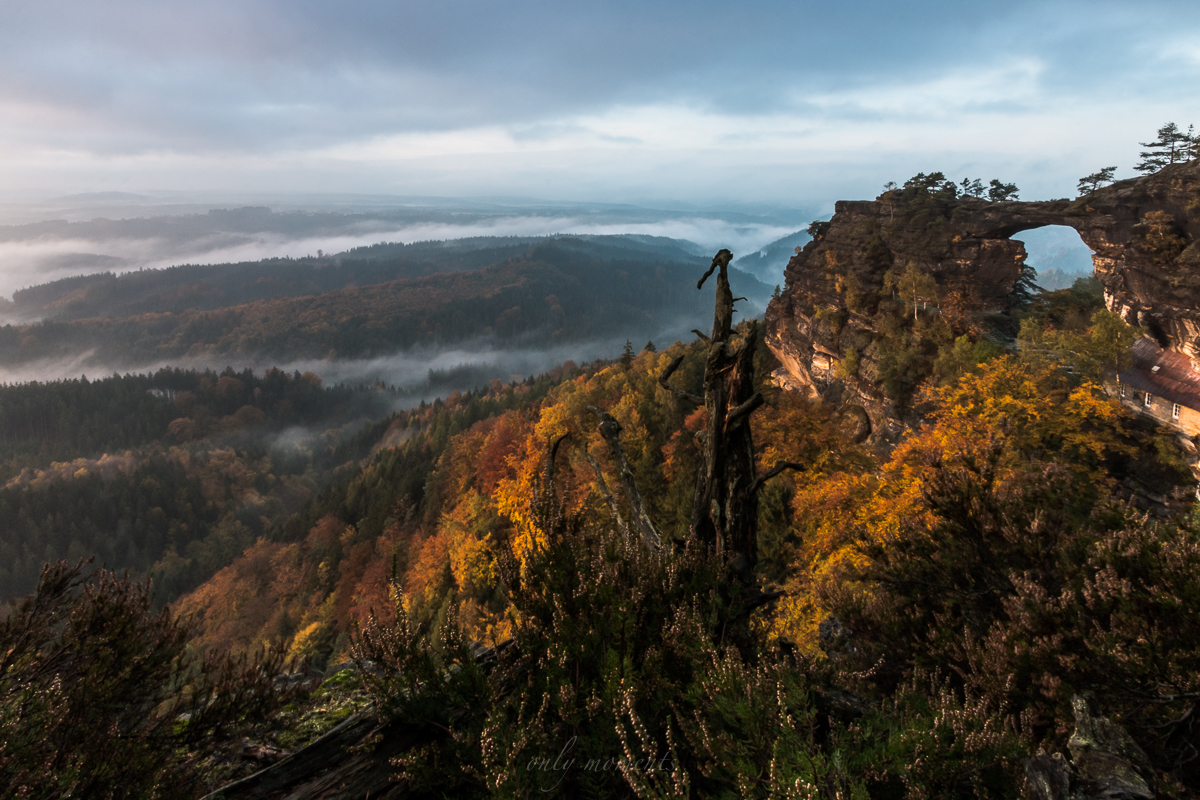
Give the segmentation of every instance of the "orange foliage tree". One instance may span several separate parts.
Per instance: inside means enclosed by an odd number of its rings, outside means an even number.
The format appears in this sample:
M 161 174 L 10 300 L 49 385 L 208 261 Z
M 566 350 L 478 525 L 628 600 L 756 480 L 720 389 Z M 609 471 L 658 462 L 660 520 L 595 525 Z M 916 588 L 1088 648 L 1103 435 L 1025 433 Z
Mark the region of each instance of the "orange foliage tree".
M 830 614 L 830 603 L 841 603 L 856 592 L 871 593 L 860 580 L 881 550 L 928 538 L 949 510 L 932 499 L 947 474 L 975 475 L 989 498 L 1023 483 L 1052 463 L 1066 475 L 1070 491 L 1056 500 L 1056 512 L 1085 520 L 1097 502 L 1113 489 L 1112 466 L 1134 451 L 1126 432 L 1126 413 L 1093 384 L 1073 384 L 1069 376 L 1051 364 L 1035 364 L 1012 357 L 996 359 L 945 387 L 928 389 L 919 401 L 927 412 L 926 423 L 902 442 L 877 472 L 861 465 L 829 473 L 799 487 L 792 506 L 800 541 L 795 568 L 787 583 L 793 594 L 781 604 L 774 622 L 776 632 L 815 652 L 817 625 Z

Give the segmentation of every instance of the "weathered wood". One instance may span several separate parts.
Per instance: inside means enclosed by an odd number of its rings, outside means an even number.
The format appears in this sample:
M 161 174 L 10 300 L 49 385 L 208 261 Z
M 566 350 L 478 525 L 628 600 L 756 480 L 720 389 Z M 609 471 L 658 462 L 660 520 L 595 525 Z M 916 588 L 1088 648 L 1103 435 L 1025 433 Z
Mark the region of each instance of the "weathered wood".
M 700 439 L 702 457 L 693 498 L 691 532 L 696 539 L 728 554 L 734 574 L 746 585 L 751 584 L 757 559 L 757 492 L 753 445 L 748 417 L 764 400 L 754 389 L 753 361 L 758 333 L 756 325 L 749 325 L 742 336 L 734 336 L 732 320 L 734 301 L 728 278 L 728 267 L 733 253 L 723 248 L 714 258 L 711 266 L 697 284 L 699 289 L 715 271 L 717 275 L 713 330 L 708 342 L 704 381 L 704 404 L 708 419 L 707 435 Z
M 271 766 L 207 795 L 203 800 L 338 800 L 360 800 L 364 798 L 385 798 L 402 796 L 396 769 L 389 763 L 391 759 L 415 747 L 432 741 L 442 733 L 431 726 L 426 730 L 393 722 L 383 722 L 370 711 L 360 715 L 353 715 L 316 741 Z
M 392 763 L 393 759 L 447 736 L 445 729 L 434 723 L 424 724 L 383 719 L 371 707 L 359 714 L 352 715 L 320 738 L 276 763 L 245 778 L 229 784 L 205 796 L 202 800 L 393 800 L 411 796 Z M 494 668 L 503 652 L 514 646 L 514 640 L 509 639 L 493 647 L 478 647 L 475 653 L 476 662 L 486 671 Z M 467 712 L 462 709 L 452 714 L 452 719 Z
M 601 494 L 614 516 L 618 527 L 623 537 L 627 540 L 629 535 L 629 528 L 620 511 L 619 505 L 609 490 L 600 466 L 590 452 L 585 443 L 584 454 L 586 459 L 594 471 Z
M 657 379 L 658 384 L 663 388 L 681 398 L 698 406 L 703 405 L 704 401 L 702 397 L 688 392 L 669 383 L 669 379 L 683 362 L 684 356 L 680 355 L 674 359 Z
M 801 470 L 805 469 L 804 465 L 797 462 L 785 461 L 779 461 L 769 470 L 757 478 L 754 485 L 754 490 L 758 491 L 766 482 L 787 470 Z
M 732 329 L 733 297 L 728 278 L 728 266 L 732 259 L 732 254 L 728 249 L 723 249 L 718 252 L 709 268 L 697 283 L 697 289 L 701 289 L 706 281 L 715 270 L 719 269 L 714 314 L 714 324 L 710 343 L 724 342 L 729 338 Z
M 646 509 L 645 504 L 637 487 L 632 470 L 619 439 L 622 428 L 617 420 L 610 414 L 595 406 L 590 405 L 586 408 L 600 419 L 599 431 L 609 447 L 611 457 L 617 469 L 622 489 L 632 520 L 643 542 L 648 547 L 657 551 L 661 546 L 661 539 Z

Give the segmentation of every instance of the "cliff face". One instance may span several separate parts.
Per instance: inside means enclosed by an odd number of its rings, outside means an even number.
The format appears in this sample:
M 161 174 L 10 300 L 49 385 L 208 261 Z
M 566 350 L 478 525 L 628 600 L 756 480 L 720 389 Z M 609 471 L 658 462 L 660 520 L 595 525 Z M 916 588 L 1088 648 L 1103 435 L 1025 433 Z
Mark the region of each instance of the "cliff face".
M 873 201 L 840 201 L 827 228 L 790 260 L 785 271 L 786 287 L 767 309 L 767 344 L 784 365 L 778 378 L 784 385 L 864 407 L 877 431 L 898 430 L 893 400 L 885 391 L 876 369 L 889 344 L 887 332 L 879 329 L 878 305 L 894 295 L 884 283 L 912 266 L 936 280 L 939 312 L 956 328 L 973 325 L 1002 310 L 1019 277 L 1025 246 L 1013 237 L 1023 231 L 1051 225 L 1071 226 L 1094 252 L 1095 274 L 1104 286 L 1107 307 L 1148 328 L 1164 347 L 1200 358 L 1200 160 L 1169 167 L 1154 175 L 1121 181 L 1079 199 L 1038 202 L 992 202 L 913 187 L 888 191 Z M 837 367 L 851 350 L 862 363 L 855 378 Z

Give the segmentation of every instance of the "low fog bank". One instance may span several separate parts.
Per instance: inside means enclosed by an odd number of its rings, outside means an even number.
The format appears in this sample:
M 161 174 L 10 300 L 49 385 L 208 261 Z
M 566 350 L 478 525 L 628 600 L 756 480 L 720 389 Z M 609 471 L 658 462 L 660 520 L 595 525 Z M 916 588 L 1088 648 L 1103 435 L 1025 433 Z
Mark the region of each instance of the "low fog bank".
M 397 389 L 397 407 L 406 407 L 445 396 L 454 391 L 465 391 L 484 386 L 495 379 L 506 383 L 545 373 L 569 361 L 580 364 L 600 359 L 614 359 L 620 356 L 627 340 L 638 353 L 651 341 L 659 350 L 679 340 L 690 340 L 694 336 L 681 320 L 677 324 L 653 330 L 642 330 L 628 336 L 616 336 L 539 349 L 497 348 L 486 343 L 433 352 L 404 352 L 381 358 L 327 362 L 319 361 L 298 361 L 279 366 L 284 369 L 316 372 L 326 383 L 381 384 Z
M 624 335 L 605 337 L 548 347 L 505 347 L 488 340 L 443 349 L 415 348 L 379 358 L 337 360 L 305 359 L 283 362 L 256 359 L 228 360 L 183 359 L 129 369 L 93 363 L 90 352 L 62 360 L 33 362 L 13 368 L 0 368 L 0 383 L 45 382 L 86 376 L 92 379 L 124 372 L 152 373 L 163 367 L 222 370 L 231 366 L 236 372 L 250 367 L 257 375 L 274 366 L 289 372 L 314 372 L 325 385 L 377 385 L 393 390 L 393 409 L 405 408 L 459 391 L 468 391 L 498 379 L 506 383 L 544 373 L 568 361 L 579 363 L 619 357 L 627 340 L 638 353 L 650 341 L 660 350 L 678 340 L 692 340 L 691 328 L 706 330 L 710 321 L 688 317 L 651 327 L 637 326 Z M 740 303 L 750 316 L 761 316 L 761 310 Z
M 768 285 L 782 285 L 784 281 L 784 272 L 789 261 L 812 237 L 804 230 L 798 230 L 764 246 L 757 251 L 753 251 L 739 257 L 733 262 L 733 266 L 752 275 Z
M 118 219 L 105 217 L 76 222 L 62 221 L 0 226 L 0 296 L 9 297 L 18 289 L 77 275 L 162 268 L 182 264 L 232 263 L 280 257 L 299 258 L 334 253 L 386 241 L 405 243 L 483 236 L 545 236 L 557 234 L 598 235 L 640 234 L 686 240 L 713 252 L 725 246 L 737 255 L 752 253 L 807 224 L 798 211 L 787 215 L 793 222 L 774 215 L 754 216 L 738 212 L 670 211 L 623 206 L 572 206 L 557 208 L 479 208 L 411 207 L 364 213 L 273 211 L 263 207 L 212 211 L 200 214 Z
M 156 192 L 145 194 L 122 192 L 97 192 L 46 198 L 0 198 L 0 227 L 52 221 L 85 222 L 101 219 L 113 220 L 207 214 L 211 209 L 267 208 L 279 214 L 329 214 L 385 217 L 416 214 L 473 215 L 487 216 L 545 214 L 592 217 L 605 216 L 630 220 L 651 216 L 738 218 L 787 226 L 802 218 L 806 221 L 821 209 L 815 206 L 786 206 L 776 203 L 750 203 L 731 201 L 700 203 L 661 199 L 632 198 L 626 203 L 553 200 L 511 196 L 461 197 L 309 193 Z

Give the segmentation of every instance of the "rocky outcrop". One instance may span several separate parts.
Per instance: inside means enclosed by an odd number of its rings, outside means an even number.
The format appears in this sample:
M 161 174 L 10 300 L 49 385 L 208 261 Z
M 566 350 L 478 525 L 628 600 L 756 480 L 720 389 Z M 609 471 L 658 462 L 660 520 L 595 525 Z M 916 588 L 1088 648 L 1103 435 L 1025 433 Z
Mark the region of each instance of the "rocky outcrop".
M 786 287 L 767 309 L 767 343 L 784 367 L 778 377 L 782 384 L 864 407 L 878 433 L 898 430 L 893 398 L 887 395 L 875 368 L 889 343 L 878 327 L 879 302 L 889 297 L 884 276 L 901 274 L 910 265 L 937 280 L 940 311 L 960 330 L 968 322 L 1002 310 L 1019 277 L 1026 254 L 1022 242 L 1012 238 L 1023 231 L 1053 225 L 1071 226 L 1094 252 L 1095 274 L 1104 286 L 1107 305 L 1131 322 L 1145 326 L 1166 347 L 1200 359 L 1200 160 L 1168 167 L 1156 174 L 1116 183 L 1076 200 L 991 202 L 916 185 L 888 191 L 873 201 L 837 202 L 834 216 L 786 266 Z M 857 377 L 837 368 L 850 349 L 862 363 Z
M 313 743 L 256 773 L 205 796 L 204 800 L 358 800 L 365 798 L 394 798 L 408 796 L 403 790 L 396 770 L 390 763 L 391 759 L 434 741 L 439 733 L 430 727 L 413 726 L 382 719 L 369 712 L 362 715 L 353 715 Z
M 1152 800 L 1157 796 L 1152 788 L 1152 770 L 1146 755 L 1123 728 L 1097 713 L 1088 698 L 1076 694 L 1071 700 L 1077 728 L 1068 742 L 1069 762 L 1061 753 L 1047 754 L 1041 751 L 1027 760 L 1025 766 L 1028 794 L 1035 800 Z
M 394 760 L 444 738 L 450 731 L 435 721 L 416 722 L 387 716 L 376 711 L 373 705 L 350 716 L 316 740 L 296 751 L 276 760 L 263 769 L 204 796 L 201 800 L 395 800 L 419 795 L 408 789 Z M 514 647 L 514 640 L 509 639 L 491 648 L 476 643 L 472 651 L 478 664 L 486 673 L 494 668 L 502 654 Z M 450 720 L 460 720 L 468 709 L 459 708 L 449 711 Z M 360 666 L 373 671 L 372 662 L 362 662 Z

